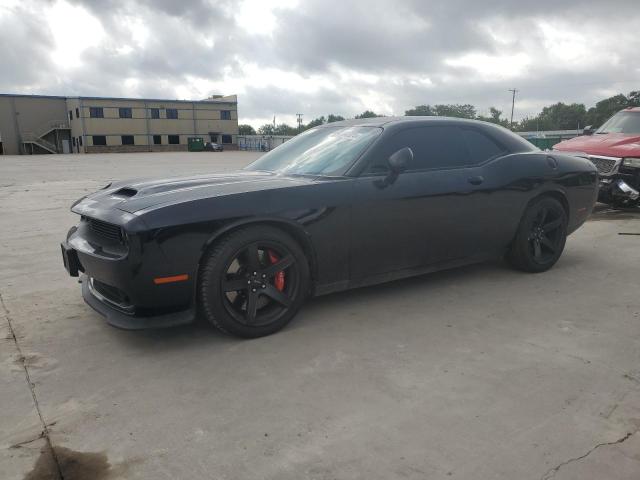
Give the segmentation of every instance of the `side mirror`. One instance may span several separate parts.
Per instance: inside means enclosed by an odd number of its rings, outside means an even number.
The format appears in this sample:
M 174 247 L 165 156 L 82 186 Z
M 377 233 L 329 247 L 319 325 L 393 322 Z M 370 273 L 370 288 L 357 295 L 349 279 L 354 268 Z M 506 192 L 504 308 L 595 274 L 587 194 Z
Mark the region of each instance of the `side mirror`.
M 592 125 L 588 125 L 590 126 L 586 126 L 583 130 L 583 135 L 591 135 L 595 132 L 595 128 L 592 127 Z
M 379 180 L 375 183 L 380 187 L 383 188 L 395 182 L 399 175 L 407 169 L 413 160 L 414 157 L 413 152 L 408 146 L 397 151 L 390 156 L 387 161 L 389 168 L 389 173 L 383 180 Z
M 412 150 L 408 146 L 399 150 L 393 154 L 389 157 L 388 162 L 391 172 L 398 174 L 406 170 L 412 161 L 414 157 Z

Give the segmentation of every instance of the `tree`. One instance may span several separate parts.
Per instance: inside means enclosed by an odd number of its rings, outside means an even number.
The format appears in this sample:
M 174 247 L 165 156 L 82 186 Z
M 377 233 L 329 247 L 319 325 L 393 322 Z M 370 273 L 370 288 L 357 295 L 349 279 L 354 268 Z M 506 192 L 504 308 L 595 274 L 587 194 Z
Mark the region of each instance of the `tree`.
M 506 127 L 510 126 L 509 125 L 509 120 L 501 118 L 502 112 L 494 107 L 490 107 L 490 116 L 486 117 L 479 114 L 476 118 L 478 120 L 496 124 Z
M 286 136 L 295 136 L 298 132 L 297 127 L 292 127 L 285 123 L 279 124 L 275 127 L 270 123 L 265 124 L 259 128 L 257 133 L 260 135 L 269 136 L 277 135 Z
M 638 95 L 638 92 L 631 92 L 628 99 L 624 94 L 619 94 L 597 102 L 595 106 L 590 108 L 585 120 L 586 124 L 591 125 L 595 128 L 600 126 L 614 114 L 623 109 L 631 105 L 637 98 L 634 94 Z
M 372 111 L 368 110 L 367 110 L 353 118 L 358 119 L 373 118 L 380 117 L 383 115 L 379 115 Z
M 295 136 L 298 132 L 298 131 L 297 127 L 293 127 L 288 125 L 288 124 L 283 123 L 278 125 L 277 125 L 275 129 L 273 134 L 276 135 L 291 136 Z
M 405 116 L 442 116 L 473 119 L 476 118 L 476 110 L 474 106 L 469 104 L 438 104 L 433 106 L 429 105 L 423 105 L 417 106 L 412 109 L 405 111 Z
M 640 107 L 640 90 L 636 91 L 633 91 L 629 93 L 628 98 L 628 106 L 635 107 Z
M 565 104 L 561 102 L 544 107 L 539 115 L 531 118 L 526 118 L 521 121 L 517 129 L 520 131 L 538 131 L 561 130 L 575 130 L 580 126 L 581 128 L 585 126 L 587 116 L 587 112 L 584 104 Z
M 346 119 L 342 116 L 341 115 L 329 114 L 327 118 L 327 123 L 330 123 L 344 120 Z
M 472 119 L 476 117 L 476 110 L 474 106 L 469 104 L 441 104 L 435 106 L 436 115 L 441 116 L 464 118 Z
M 273 135 L 275 130 L 273 124 L 269 123 L 265 124 L 260 127 L 259 128 L 257 132 L 260 135 Z
M 434 116 L 437 114 L 432 109 L 430 105 L 420 105 L 405 111 L 405 116 Z
M 490 116 L 493 123 L 500 123 L 500 118 L 503 112 L 499 110 L 494 107 L 490 107 Z
M 305 127 L 305 129 L 309 129 L 323 124 L 327 122 L 324 116 L 321 116 L 309 122 Z
M 243 124 L 239 125 L 239 135 L 256 135 L 256 131 L 255 130 L 251 125 L 246 124 Z

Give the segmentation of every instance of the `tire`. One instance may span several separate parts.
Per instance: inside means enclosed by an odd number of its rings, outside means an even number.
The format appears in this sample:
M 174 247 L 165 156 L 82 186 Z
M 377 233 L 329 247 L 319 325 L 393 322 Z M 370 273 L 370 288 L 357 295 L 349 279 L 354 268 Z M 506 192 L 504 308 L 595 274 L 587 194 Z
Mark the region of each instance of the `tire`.
M 563 205 L 553 197 L 546 196 L 538 199 L 528 206 L 522 218 L 515 238 L 507 255 L 507 259 L 512 266 L 525 272 L 538 273 L 550 269 L 560 258 L 566 242 L 568 217 Z
M 265 225 L 255 225 L 236 230 L 221 239 L 204 255 L 198 285 L 199 305 L 206 319 L 223 332 L 246 338 L 254 338 L 273 334 L 287 325 L 300 309 L 309 292 L 310 277 L 308 260 L 298 243 L 287 234 L 279 229 Z

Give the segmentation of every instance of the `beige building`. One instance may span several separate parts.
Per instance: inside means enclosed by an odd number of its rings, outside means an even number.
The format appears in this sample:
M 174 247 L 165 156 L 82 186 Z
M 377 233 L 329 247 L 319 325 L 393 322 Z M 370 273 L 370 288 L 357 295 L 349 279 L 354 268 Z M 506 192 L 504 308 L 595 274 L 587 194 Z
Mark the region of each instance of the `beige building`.
M 186 150 L 190 138 L 194 137 L 222 144 L 228 149 L 237 149 L 238 124 L 236 96 L 216 96 L 200 101 L 90 97 L 62 97 L 0 94 L 0 151 L 5 154 L 121 152 L 142 151 L 163 151 Z

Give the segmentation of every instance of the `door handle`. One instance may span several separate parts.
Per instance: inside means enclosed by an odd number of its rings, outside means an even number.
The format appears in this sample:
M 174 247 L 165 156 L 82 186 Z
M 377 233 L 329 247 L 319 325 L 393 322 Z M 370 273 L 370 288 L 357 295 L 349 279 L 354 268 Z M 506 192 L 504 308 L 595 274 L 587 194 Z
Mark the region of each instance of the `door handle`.
M 468 178 L 468 182 L 473 185 L 479 185 L 483 183 L 484 179 L 482 176 L 475 176 Z

